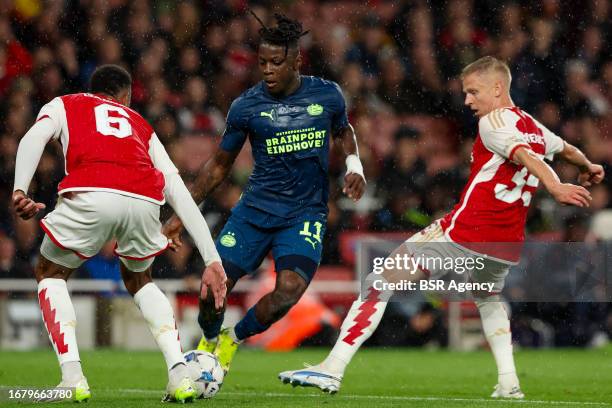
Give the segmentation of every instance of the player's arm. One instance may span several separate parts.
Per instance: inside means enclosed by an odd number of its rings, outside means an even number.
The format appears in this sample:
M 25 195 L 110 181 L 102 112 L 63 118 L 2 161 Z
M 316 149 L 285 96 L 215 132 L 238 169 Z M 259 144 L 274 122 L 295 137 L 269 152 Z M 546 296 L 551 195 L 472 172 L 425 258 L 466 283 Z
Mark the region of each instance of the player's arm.
M 226 275 L 221 263 L 221 259 L 217 251 L 208 226 L 191 195 L 163 146 L 154 133 L 150 141 L 149 153 L 155 167 L 164 174 L 165 182 L 164 194 L 168 202 L 178 216 L 184 223 L 189 233 L 192 237 L 205 263 L 206 267 L 202 277 L 202 283 L 201 298 L 206 299 L 209 286 L 212 291 L 217 309 L 223 306 L 226 293 Z
M 349 123 L 349 126 L 340 130 L 334 138 L 334 142 L 336 149 L 342 152 L 345 158 L 345 162 L 347 170 L 344 180 L 344 184 L 343 193 L 356 202 L 360 199 L 365 191 L 366 180 L 363 171 L 363 167 L 359 157 L 358 148 L 356 137 L 353 127 Z
M 240 150 L 232 151 L 225 151 L 222 147 L 218 147 L 216 152 L 204 165 L 200 170 L 196 179 L 191 189 L 193 199 L 198 203 L 203 202 L 219 185 L 228 176 Z
M 574 165 L 578 168 L 580 173 L 578 179 L 580 184 L 585 187 L 589 187 L 593 184 L 599 184 L 603 179 L 605 175 L 604 169 L 601 165 L 592 163 L 584 154 L 580 149 L 564 141 L 564 146 L 562 151 L 557 155 L 564 160 Z
M 61 129 L 57 105 L 62 103 L 56 98 L 42 108 L 35 123 L 21 139 L 18 148 L 16 157 L 14 185 L 12 199 L 13 205 L 18 216 L 25 220 L 32 218 L 41 210 L 45 208 L 45 204 L 36 202 L 27 196 L 28 190 L 32 179 L 38 166 L 40 159 L 48 142 L 58 137 Z
M 520 146 L 515 151 L 513 157 L 513 161 L 526 167 L 530 173 L 539 179 L 547 190 L 559 203 L 578 206 L 579 207 L 588 207 L 592 198 L 588 190 L 583 187 L 568 183 L 561 183 L 557 175 L 547 163 L 543 159 L 539 157 L 528 147 Z
M 526 167 L 529 173 L 537 177 L 551 195 L 560 203 L 575 205 L 581 207 L 588 207 L 591 197 L 589 192 L 583 187 L 565 183 L 561 183 L 558 177 L 549 165 L 531 149 L 530 145 L 522 138 L 521 133 L 516 129 L 516 124 L 520 118 L 515 113 L 508 109 L 502 109 L 493 111 L 479 120 L 479 132 L 482 142 L 487 149 L 509 160 Z M 545 156 L 550 158 L 563 149 L 563 141 L 557 136 L 549 132 L 543 135 L 546 142 Z
M 337 111 L 332 120 L 332 133 L 335 149 L 344 156 L 347 170 L 344 181 L 343 193 L 356 202 L 361 198 L 365 191 L 366 180 L 363 171 L 363 167 L 359 157 L 359 153 L 356 135 L 353 127 L 348 121 L 348 116 L 345 101 L 339 86 L 335 84 L 337 92 Z
M 579 169 L 580 173 L 578 180 L 581 185 L 585 187 L 600 183 L 603 179 L 605 174 L 604 170 L 602 166 L 591 162 L 580 149 L 566 142 L 543 125 L 534 118 L 533 119 L 540 129 L 546 141 L 546 156 L 552 160 L 552 155 L 558 155 L 564 160 L 574 165 Z

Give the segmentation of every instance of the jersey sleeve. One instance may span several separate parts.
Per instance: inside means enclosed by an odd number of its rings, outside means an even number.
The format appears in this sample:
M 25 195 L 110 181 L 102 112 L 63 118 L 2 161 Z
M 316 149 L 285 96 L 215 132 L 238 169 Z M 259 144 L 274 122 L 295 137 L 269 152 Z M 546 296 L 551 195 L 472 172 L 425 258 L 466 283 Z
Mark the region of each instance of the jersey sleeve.
M 545 157 L 548 161 L 554 159 L 554 155 L 560 153 L 564 148 L 565 144 L 562 138 L 557 135 L 551 131 L 546 127 L 532 117 L 537 126 L 542 132 L 545 142 Z
M 36 122 L 42 122 L 53 131 L 52 140 L 58 140 L 60 136 L 63 127 L 63 123 L 65 120 L 64 108 L 63 103 L 60 97 L 56 97 L 42 107 L 37 116 Z
M 246 122 L 244 118 L 244 114 L 242 98 L 237 98 L 231 105 L 227 115 L 225 128 L 220 145 L 221 148 L 227 151 L 236 151 L 241 149 L 245 142 L 247 135 Z
M 38 121 L 33 125 L 20 141 L 16 155 L 15 166 L 15 172 L 14 187 L 13 191 L 21 190 L 27 194 L 31 181 L 34 175 L 46 145 L 53 138 L 53 129 L 43 121 Z
M 333 83 L 335 90 L 335 107 L 334 114 L 332 118 L 332 133 L 335 133 L 342 129 L 349 127 L 348 115 L 346 106 L 346 102 L 343 95 L 342 91 L 340 87 L 337 83 Z
M 512 161 L 516 149 L 520 147 L 531 149 L 530 145 L 522 138 L 520 133 L 516 128 L 516 124 L 519 119 L 518 115 L 507 109 L 496 110 L 481 118 L 479 122 L 479 133 L 482 141 L 485 147 L 492 152 Z
M 179 174 L 178 170 L 170 158 L 168 154 L 163 145 L 155 133 L 153 133 L 150 139 L 149 144 L 149 155 L 155 168 L 161 172 L 166 176 L 170 174 Z

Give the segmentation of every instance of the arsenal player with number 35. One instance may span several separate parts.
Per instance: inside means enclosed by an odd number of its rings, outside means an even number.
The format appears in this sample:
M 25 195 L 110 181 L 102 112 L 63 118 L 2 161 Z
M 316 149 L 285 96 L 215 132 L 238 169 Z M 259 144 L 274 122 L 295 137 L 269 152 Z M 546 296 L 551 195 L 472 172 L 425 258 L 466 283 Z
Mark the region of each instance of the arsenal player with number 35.
M 168 240 L 162 233 L 159 218 L 160 207 L 167 199 L 195 241 L 206 266 L 202 279 L 202 297 L 211 288 L 217 308 L 223 305 L 226 292 L 226 276 L 207 225 L 164 148 L 151 127 L 139 114 L 129 108 L 132 81 L 129 73 L 119 66 L 107 65 L 98 68 L 91 77 L 91 92 L 56 97 L 42 108 L 35 123 L 20 141 L 16 159 L 13 204 L 20 218 L 29 219 L 45 207 L 27 197 L 27 191 L 46 144 L 54 139 L 61 143 L 65 160 L 65 176 L 58 186 L 59 198 L 55 209 L 41 220 L 40 224 L 45 233 L 35 274 L 38 282 L 38 295 L 45 325 L 61 366 L 62 380 L 59 387 L 74 388 L 73 399 L 79 401 L 88 400 L 91 395 L 87 381 L 82 372 L 75 334 L 76 318 L 66 283 L 71 273 L 86 260 L 94 256 L 108 240 L 117 240 L 115 252 L 121 261 L 122 278 L 129 293 L 133 296 L 166 360 L 169 378 L 166 400 L 183 402 L 193 400 L 196 395 L 193 382 L 189 376 L 184 361 L 173 311 L 168 299 L 152 281 L 151 268 L 154 258 L 168 247 Z
M 413 236 L 391 254 L 390 258 L 405 255 L 424 258 L 464 259 L 482 255 L 484 266 L 481 270 L 467 271 L 471 282 L 485 282 L 493 284 L 492 292 L 473 294 L 481 317 L 484 333 L 496 361 L 498 372 L 497 383 L 491 397 L 521 399 L 524 395 L 520 388 L 513 357 L 509 319 L 499 294 L 503 287 L 510 265 L 517 263 L 524 236 L 526 217 L 532 196 L 540 181 L 558 203 L 588 208 L 591 196 L 585 188 L 603 180 L 604 172 L 602 166 L 590 162 L 580 150 L 558 137 L 513 103 L 509 93 L 511 78 L 510 70 L 505 63 L 492 57 L 484 57 L 464 67 L 461 77 L 466 104 L 479 119 L 478 134 L 474 142 L 469 180 L 462 193 L 459 203 L 444 217 Z M 429 269 L 419 265 L 416 270 L 401 270 L 397 267 L 387 269 L 379 276 L 369 275 L 362 291 L 364 298 L 355 300 L 343 324 L 338 340 L 328 356 L 321 364 L 301 370 L 279 373 L 280 381 L 302 386 L 315 386 L 330 394 L 338 391 L 346 367 L 363 342 L 369 338 L 379 323 L 386 307 L 386 302 L 392 293 L 376 290 L 374 281 L 398 282 L 398 278 L 414 281 L 440 278 L 449 271 L 442 269 Z M 543 159 L 551 159 L 555 154 L 579 168 L 579 186 L 562 182 Z

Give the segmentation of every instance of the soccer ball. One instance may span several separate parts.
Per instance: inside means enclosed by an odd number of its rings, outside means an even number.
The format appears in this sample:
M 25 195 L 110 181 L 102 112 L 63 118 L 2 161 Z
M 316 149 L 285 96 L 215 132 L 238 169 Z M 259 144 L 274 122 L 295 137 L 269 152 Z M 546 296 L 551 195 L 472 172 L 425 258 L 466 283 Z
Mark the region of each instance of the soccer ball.
M 211 398 L 218 393 L 223 383 L 224 376 L 224 372 L 218 361 L 216 356 L 208 352 L 196 350 L 185 352 L 184 356 L 188 370 L 192 379 L 195 381 L 198 393 L 198 398 Z

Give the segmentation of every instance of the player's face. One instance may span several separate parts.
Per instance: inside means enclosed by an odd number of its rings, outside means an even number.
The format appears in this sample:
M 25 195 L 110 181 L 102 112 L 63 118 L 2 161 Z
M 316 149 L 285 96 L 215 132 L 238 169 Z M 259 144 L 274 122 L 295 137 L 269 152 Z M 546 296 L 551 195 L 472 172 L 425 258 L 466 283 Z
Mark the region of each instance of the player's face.
M 476 116 L 481 117 L 486 115 L 494 109 L 498 93 L 498 85 L 489 74 L 476 72 L 468 75 L 463 80 L 463 91 L 466 95 L 464 104 L 469 107 L 470 107 Z
M 285 47 L 263 43 L 260 44 L 258 53 L 259 65 L 264 80 L 268 90 L 272 94 L 283 94 L 292 84 L 296 77 L 298 70 L 299 72 L 300 57 L 296 50 L 289 49 L 285 57 Z

